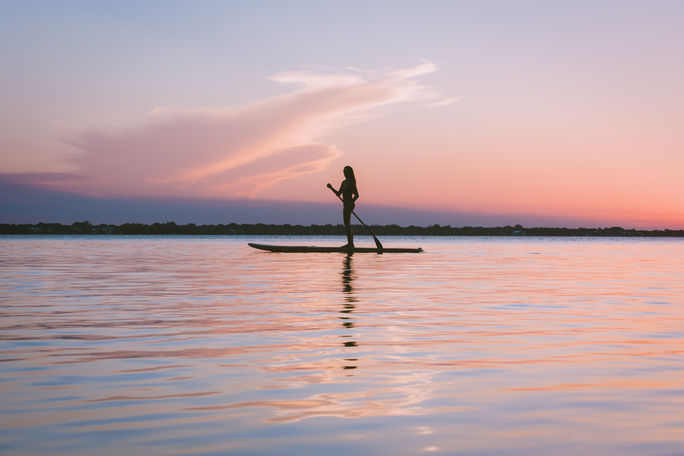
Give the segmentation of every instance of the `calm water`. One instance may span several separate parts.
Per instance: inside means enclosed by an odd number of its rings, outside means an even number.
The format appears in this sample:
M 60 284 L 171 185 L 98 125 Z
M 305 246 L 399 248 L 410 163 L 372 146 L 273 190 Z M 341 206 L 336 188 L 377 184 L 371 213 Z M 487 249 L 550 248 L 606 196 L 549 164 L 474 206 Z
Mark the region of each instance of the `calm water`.
M 641 239 L 477 238 L 385 238 L 386 246 L 423 246 L 425 254 L 273 254 L 248 248 L 245 242 L 342 245 L 343 238 L 53 237 L 27 238 L 5 237 L 0 239 L 0 447 L 2 454 L 122 455 L 189 454 L 301 455 L 376 454 L 384 455 L 445 454 L 682 455 L 684 446 L 684 240 Z

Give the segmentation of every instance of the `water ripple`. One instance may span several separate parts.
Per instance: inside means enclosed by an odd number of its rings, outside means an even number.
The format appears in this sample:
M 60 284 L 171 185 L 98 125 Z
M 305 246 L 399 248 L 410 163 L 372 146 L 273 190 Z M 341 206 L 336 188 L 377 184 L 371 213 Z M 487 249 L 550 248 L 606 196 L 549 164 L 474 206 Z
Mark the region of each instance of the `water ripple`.
M 363 453 L 386 454 L 444 453 L 449 454 L 677 454 L 684 445 L 684 281 L 684 241 L 663 239 L 453 238 L 389 238 L 385 245 L 421 245 L 427 252 L 417 255 L 272 254 L 248 248 L 241 237 L 2 237 L 0 241 L 0 446 L 6 454 L 277 454 Z M 341 240 L 326 238 L 265 238 L 262 242 L 336 244 Z

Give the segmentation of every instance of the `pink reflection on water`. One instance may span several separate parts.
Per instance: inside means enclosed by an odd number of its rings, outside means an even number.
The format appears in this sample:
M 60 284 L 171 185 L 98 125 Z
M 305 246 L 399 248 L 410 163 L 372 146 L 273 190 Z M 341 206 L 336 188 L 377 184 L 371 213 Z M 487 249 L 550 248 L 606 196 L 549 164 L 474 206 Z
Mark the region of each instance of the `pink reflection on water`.
M 151 442 L 178 453 L 251 449 L 266 455 L 279 445 L 316 445 L 316 438 L 278 435 L 277 429 L 305 429 L 341 449 L 359 426 L 371 426 L 359 441 L 369 451 L 388 441 L 398 442 L 396 455 L 426 451 L 535 454 L 562 453 L 640 454 L 642 448 L 673 450 L 684 444 L 684 369 L 684 286 L 678 271 L 684 270 L 684 242 L 667 240 L 459 239 L 384 240 L 387 245 L 421 244 L 427 252 L 420 255 L 288 255 L 251 251 L 241 239 L 161 238 L 36 238 L 1 240 L 0 285 L 3 291 L 0 323 L 3 438 L 11 448 L 38 449 L 25 433 L 41 436 L 45 442 L 78 440 L 81 450 L 96 447 L 88 432 L 137 452 Z M 64 446 L 54 452 L 70 454 L 75 448 Z M 329 426 L 315 425 L 322 420 L 333 420 Z M 309 243 L 335 243 L 324 238 Z

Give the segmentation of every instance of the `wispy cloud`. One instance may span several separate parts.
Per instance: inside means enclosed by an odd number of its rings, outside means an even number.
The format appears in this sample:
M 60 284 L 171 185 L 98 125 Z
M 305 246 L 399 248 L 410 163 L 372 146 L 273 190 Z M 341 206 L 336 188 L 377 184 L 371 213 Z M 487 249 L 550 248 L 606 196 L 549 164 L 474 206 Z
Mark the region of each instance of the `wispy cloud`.
M 415 67 L 383 73 L 363 72 L 355 68 L 339 72 L 318 70 L 292 71 L 273 75 L 270 80 L 294 86 L 289 93 L 236 108 L 212 109 L 198 108 L 192 109 L 154 108 L 139 125 L 114 133 L 103 130 L 93 130 L 71 139 L 69 143 L 82 151 L 74 160 L 82 178 L 72 190 L 93 195 L 136 196 L 242 197 L 253 196 L 260 190 L 279 181 L 321 171 L 343 154 L 335 146 L 320 142 L 325 135 L 381 106 L 430 96 L 430 91 L 415 78 L 436 70 L 435 64 L 425 62 Z
M 445 99 L 434 102 L 430 104 L 429 103 L 429 107 L 434 107 L 447 106 L 452 104 L 460 100 L 462 98 L 460 97 L 451 97 Z

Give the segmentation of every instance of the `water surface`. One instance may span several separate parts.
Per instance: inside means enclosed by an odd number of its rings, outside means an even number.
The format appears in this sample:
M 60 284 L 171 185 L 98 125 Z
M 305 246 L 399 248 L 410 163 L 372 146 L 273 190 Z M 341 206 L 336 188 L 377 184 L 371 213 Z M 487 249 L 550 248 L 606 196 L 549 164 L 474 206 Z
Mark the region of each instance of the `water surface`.
M 438 454 L 538 454 L 665 455 L 684 453 L 684 241 L 675 239 L 519 238 L 383 238 L 385 246 L 423 246 L 423 254 L 277 254 L 250 249 L 245 242 L 342 245 L 343 238 L 221 237 L 4 237 L 0 238 L 0 450 L 4 454 L 120 455 L 189 454 L 349 454 L 411 455 L 423 452 Z

